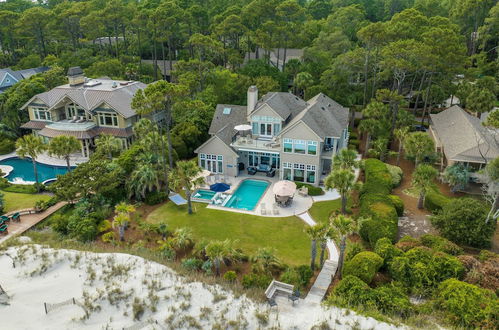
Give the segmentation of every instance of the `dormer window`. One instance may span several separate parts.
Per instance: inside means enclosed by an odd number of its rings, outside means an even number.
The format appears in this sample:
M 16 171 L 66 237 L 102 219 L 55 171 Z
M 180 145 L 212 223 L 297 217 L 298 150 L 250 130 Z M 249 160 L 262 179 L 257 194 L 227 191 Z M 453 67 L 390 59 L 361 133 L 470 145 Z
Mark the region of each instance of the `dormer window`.
M 106 112 L 98 112 L 98 118 L 100 127 L 101 126 L 110 126 L 117 127 L 118 125 L 118 120 L 117 115 L 116 113 Z
M 229 107 L 227 107 L 223 109 L 223 113 L 224 115 L 228 115 L 230 114 L 232 109 Z
M 34 117 L 36 120 L 45 121 L 52 121 L 51 114 L 46 108 L 33 108 L 33 111 Z

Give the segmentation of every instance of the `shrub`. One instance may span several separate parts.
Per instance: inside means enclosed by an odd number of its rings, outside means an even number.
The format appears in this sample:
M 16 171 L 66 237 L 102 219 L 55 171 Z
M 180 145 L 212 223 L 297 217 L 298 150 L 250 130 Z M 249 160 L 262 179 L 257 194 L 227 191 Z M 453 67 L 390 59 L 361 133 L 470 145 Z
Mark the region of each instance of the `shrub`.
M 440 284 L 438 289 L 437 300 L 438 305 L 442 308 L 451 322 L 460 327 L 485 328 L 496 328 L 499 317 L 499 302 L 497 296 L 491 291 L 479 288 L 473 285 L 454 279 L 448 279 Z
M 94 240 L 97 234 L 97 227 L 94 220 L 90 218 L 84 218 L 82 219 L 77 216 L 73 215 L 73 216 L 69 217 L 68 227 L 68 231 L 71 236 L 83 242 L 88 242 Z
M 155 205 L 163 202 L 167 200 L 168 196 L 166 192 L 160 191 L 154 191 L 156 192 L 151 192 L 146 195 L 144 202 L 148 205 Z
M 354 256 L 363 251 L 365 251 L 365 249 L 363 245 L 359 242 L 356 242 L 348 241 L 347 244 L 345 251 L 344 261 L 348 261 L 352 259 Z
M 102 220 L 97 227 L 98 234 L 99 233 L 103 233 L 109 231 L 112 227 L 112 225 L 110 221 L 105 219 L 106 220 Z
M 349 139 L 349 141 L 348 141 L 350 145 L 355 146 L 353 147 L 358 148 L 360 144 L 360 141 L 356 139 Z
M 10 153 L 14 151 L 15 151 L 15 141 L 2 137 L 0 139 L 0 155 L 2 155 Z
M 402 200 L 399 196 L 395 195 L 388 195 L 388 197 L 394 206 L 398 216 L 400 217 L 403 216 L 404 212 L 404 204 Z
M 265 274 L 249 273 L 251 274 L 244 275 L 242 279 L 242 286 L 245 288 L 260 288 L 264 289 L 271 283 L 272 279 L 270 275 L 266 274 Z
M 282 274 L 280 278 L 280 281 L 285 282 L 283 283 L 291 284 L 295 286 L 300 286 L 300 276 L 296 270 L 297 269 L 289 267 Z
M 458 255 L 463 253 L 462 249 L 454 243 L 442 237 L 430 234 L 426 234 L 420 237 L 420 242 L 425 246 L 437 251 L 439 251 L 453 255 Z
M 67 216 L 59 214 L 54 214 L 51 218 L 51 226 L 53 230 L 61 234 L 65 235 L 69 234 L 68 233 L 69 216 Z
M 398 187 L 400 184 L 402 180 L 403 176 L 403 172 L 401 168 L 400 167 L 388 164 L 386 164 L 387 169 L 391 176 L 392 180 L 392 187 Z
M 324 194 L 324 190 L 323 192 L 322 188 L 318 187 L 308 184 L 301 182 L 295 182 L 297 186 L 297 188 L 300 188 L 304 186 L 308 188 L 308 195 L 313 196 L 325 195 Z
M 425 194 L 424 206 L 426 209 L 434 213 L 439 211 L 452 200 L 449 198 L 445 196 L 437 189 L 431 189 Z
M 341 307 L 352 307 L 360 305 L 369 305 L 373 303 L 373 297 L 371 294 L 371 289 L 366 283 L 355 276 L 349 275 L 343 276 L 343 278 L 334 289 L 330 297 L 329 302 L 333 302 Z
M 478 256 L 478 259 L 483 262 L 484 261 L 488 261 L 486 260 L 492 259 L 499 258 L 499 254 L 493 252 L 488 250 L 481 250 Z
M 4 210 L 4 196 L 0 191 L 0 214 L 3 214 Z
M 362 187 L 361 194 L 366 193 L 378 193 L 386 195 L 391 192 L 392 184 L 392 178 L 390 173 L 387 168 L 386 164 L 376 159 L 369 158 L 364 161 L 365 181 L 364 185 Z
M 187 259 L 183 259 L 182 262 L 182 266 L 188 270 L 191 271 L 196 271 L 200 270 L 203 265 L 204 261 L 199 259 L 193 258 L 189 258 Z
M 403 255 L 403 251 L 394 246 L 391 241 L 387 238 L 382 238 L 376 242 L 375 248 L 374 252 L 384 259 L 384 265 L 385 267 L 392 261 L 394 257 Z
M 101 236 L 101 240 L 105 243 L 112 243 L 116 242 L 116 237 L 115 233 L 111 231 L 106 233 Z
M 33 185 L 23 185 L 13 184 L 9 184 L 7 187 L 3 188 L 4 191 L 16 193 L 33 194 L 37 193 L 36 187 Z
M 413 248 L 421 245 L 420 241 L 417 239 L 407 235 L 404 235 L 395 245 L 396 247 L 405 252 Z
M 302 266 L 298 266 L 296 269 L 299 275 L 300 281 L 300 283 L 299 283 L 301 287 L 306 287 L 309 283 L 309 282 L 313 275 L 313 271 L 311 270 L 310 266 L 306 265 L 300 265 Z
M 0 189 L 4 189 L 5 191 L 5 188 L 10 186 L 10 184 L 6 178 L 0 177 Z
M 343 276 L 351 275 L 356 276 L 368 284 L 370 284 L 376 273 L 383 264 L 383 258 L 373 252 L 365 251 L 360 253 L 353 257 L 350 261 L 346 262 L 343 271 Z
M 391 283 L 391 284 L 383 286 L 378 287 L 372 290 L 372 296 L 376 304 L 376 307 L 382 312 L 388 314 L 396 314 L 400 316 L 406 317 L 410 312 L 412 310 L 412 306 L 407 294 L 401 285 L 397 285 L 397 283 Z
M 483 206 L 483 202 L 469 198 L 452 199 L 437 215 L 431 217 L 431 221 L 434 226 L 438 228 L 442 236 L 458 244 L 462 244 L 475 247 L 486 247 L 490 246 L 490 241 L 496 226 L 496 221 L 492 221 L 486 222 L 488 208 Z
M 224 279 L 229 282 L 235 282 L 237 278 L 236 272 L 234 271 L 227 271 L 223 276 Z
M 389 265 L 389 270 L 393 279 L 402 283 L 407 287 L 420 294 L 429 294 L 440 282 L 449 278 L 459 278 L 464 273 L 464 268 L 457 258 L 440 252 L 435 253 L 434 251 L 426 247 L 417 247 L 410 250 L 401 256 L 394 257 L 392 262 Z

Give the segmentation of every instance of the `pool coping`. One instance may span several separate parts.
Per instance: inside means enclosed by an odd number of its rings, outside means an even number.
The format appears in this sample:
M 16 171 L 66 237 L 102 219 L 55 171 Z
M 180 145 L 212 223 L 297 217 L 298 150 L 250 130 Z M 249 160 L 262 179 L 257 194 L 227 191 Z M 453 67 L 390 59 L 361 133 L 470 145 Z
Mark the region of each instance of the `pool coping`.
M 194 194 L 198 192 L 200 190 L 211 191 L 211 190 L 203 188 L 198 188 L 192 193 L 191 200 L 195 202 L 199 202 L 204 203 L 211 204 L 212 199 L 209 200 L 205 199 L 198 198 L 194 197 Z
M 248 210 L 237 208 L 228 207 L 224 206 L 216 205 L 209 203 L 211 205 L 217 208 L 219 208 L 225 210 L 235 210 L 244 212 L 248 212 L 250 214 L 256 214 L 255 210 L 256 210 L 258 206 L 270 187 L 272 186 L 272 182 L 266 179 L 260 179 L 246 178 L 242 180 L 241 180 L 234 190 L 231 196 L 235 193 L 242 183 L 249 180 L 258 181 L 263 181 L 268 183 L 268 185 L 262 193 L 260 197 L 255 204 L 254 208 L 252 210 Z

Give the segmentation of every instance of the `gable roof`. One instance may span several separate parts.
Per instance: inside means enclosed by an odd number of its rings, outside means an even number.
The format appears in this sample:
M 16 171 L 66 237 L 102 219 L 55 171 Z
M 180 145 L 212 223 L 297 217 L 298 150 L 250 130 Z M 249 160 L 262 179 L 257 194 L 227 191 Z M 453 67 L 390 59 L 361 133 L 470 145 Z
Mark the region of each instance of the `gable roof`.
M 308 106 L 291 120 L 283 132 L 298 122 L 301 121 L 307 125 L 311 130 L 321 138 L 330 137 L 341 137 L 344 129 L 348 127 L 349 117 L 349 109 L 342 106 L 321 92 L 307 102 Z
M 246 112 L 247 114 L 247 107 L 245 106 L 236 105 L 218 104 L 215 111 L 209 130 L 209 134 L 218 136 L 222 141 L 228 145 L 232 142 L 232 138 L 234 137 L 237 132 L 234 128 L 236 125 L 243 124 L 247 123 Z M 231 109 L 229 114 L 224 114 L 224 109 L 229 108 Z
M 307 104 L 304 100 L 288 92 L 271 92 L 264 95 L 256 104 L 255 109 L 252 113 L 256 111 L 261 107 L 266 104 L 280 116 L 284 120 L 288 119 L 290 116 L 293 117 L 301 111 L 306 108 Z
M 491 131 L 481 125 L 480 119 L 470 115 L 457 105 L 455 105 L 437 114 L 431 114 L 432 127 L 443 145 L 444 153 L 447 159 L 457 161 L 485 163 L 482 154 L 489 160 L 499 157 L 499 146 L 495 140 Z
M 115 81 L 105 78 L 92 80 L 100 84 L 90 87 L 84 86 L 71 86 L 67 84 L 55 88 L 47 92 L 36 95 L 27 102 L 21 109 L 23 109 L 36 99 L 40 99 L 49 109 L 55 106 L 66 97 L 70 99 L 86 110 L 90 112 L 104 103 L 108 105 L 127 119 L 137 114 L 131 107 L 132 98 L 139 89 L 144 89 L 146 84 L 139 82 L 129 82 Z

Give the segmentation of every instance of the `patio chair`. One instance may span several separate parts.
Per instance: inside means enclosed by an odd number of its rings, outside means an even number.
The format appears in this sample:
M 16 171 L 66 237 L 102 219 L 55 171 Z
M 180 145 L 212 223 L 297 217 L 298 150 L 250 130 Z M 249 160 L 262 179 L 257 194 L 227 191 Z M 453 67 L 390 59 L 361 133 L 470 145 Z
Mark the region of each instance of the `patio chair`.
M 277 305 L 277 304 L 274 299 L 270 298 L 269 300 L 268 298 L 268 303 L 272 309 L 273 306 L 274 307 L 278 306 Z
M 2 223 L 11 221 L 10 220 L 10 218 L 6 216 L 0 216 L 0 222 Z
M 293 305 L 294 305 L 295 301 L 299 301 L 300 297 L 300 291 L 298 289 L 293 292 L 293 293 L 288 295 L 288 300 L 291 300 Z
M 302 186 L 299 190 L 298 188 L 298 193 L 300 196 L 307 197 L 308 195 L 308 187 L 303 186 L 303 188 Z
M 266 206 L 265 208 L 265 203 L 261 203 L 260 209 L 261 213 L 261 215 L 266 215 L 267 213 Z
M 8 234 L 8 225 L 6 224 L 4 224 L 0 226 L 0 234 Z
M 279 215 L 279 209 L 277 203 L 274 203 L 273 206 L 273 214 L 275 215 Z
M 18 222 L 20 222 L 21 218 L 20 220 L 20 214 L 21 213 L 18 212 L 14 213 L 11 217 L 12 220 Z

